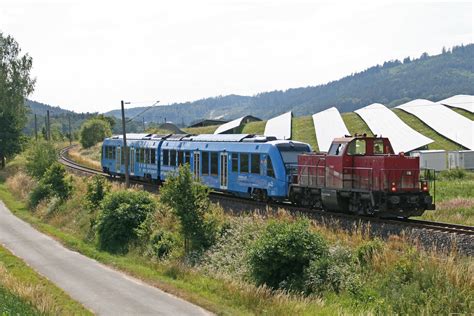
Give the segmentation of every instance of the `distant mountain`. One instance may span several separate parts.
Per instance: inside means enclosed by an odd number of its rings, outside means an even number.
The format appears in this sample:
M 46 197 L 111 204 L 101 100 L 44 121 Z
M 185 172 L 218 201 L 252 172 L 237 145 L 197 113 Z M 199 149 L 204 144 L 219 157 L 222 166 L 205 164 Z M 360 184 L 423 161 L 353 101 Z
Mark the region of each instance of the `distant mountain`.
M 456 46 L 449 50 L 444 49 L 441 55 L 429 56 L 426 52 L 419 58 L 412 60 L 408 57 L 402 60 L 392 60 L 332 82 L 322 85 L 261 93 L 254 96 L 246 96 L 232 95 L 215 97 L 189 102 L 156 107 L 146 112 L 146 122 L 173 122 L 177 124 L 188 124 L 197 119 L 206 118 L 213 119 L 218 118 L 231 119 L 246 115 L 252 115 L 265 119 L 291 110 L 296 115 L 310 115 L 335 105 L 342 112 L 349 112 L 372 103 L 378 102 L 391 107 L 416 98 L 423 98 L 435 101 L 457 94 L 474 94 L 474 43 L 466 46 Z M 133 108 L 126 111 L 127 117 L 135 116 L 146 108 Z M 113 110 L 105 114 L 120 118 L 120 110 Z

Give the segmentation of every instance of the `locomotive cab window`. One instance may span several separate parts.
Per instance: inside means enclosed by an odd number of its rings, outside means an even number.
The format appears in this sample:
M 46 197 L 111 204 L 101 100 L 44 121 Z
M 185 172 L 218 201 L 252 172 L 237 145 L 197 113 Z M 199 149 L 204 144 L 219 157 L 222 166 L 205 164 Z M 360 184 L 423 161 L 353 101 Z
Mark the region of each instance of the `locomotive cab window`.
M 363 139 L 355 139 L 357 140 L 353 140 L 349 145 L 347 153 L 349 155 L 365 155 L 366 153 L 366 141 Z
M 330 148 L 328 154 L 328 155 L 339 156 L 343 154 L 344 150 L 344 149 L 346 145 L 345 143 L 333 143 Z
M 384 154 L 384 145 L 383 140 L 374 140 L 374 150 L 373 148 L 374 154 Z

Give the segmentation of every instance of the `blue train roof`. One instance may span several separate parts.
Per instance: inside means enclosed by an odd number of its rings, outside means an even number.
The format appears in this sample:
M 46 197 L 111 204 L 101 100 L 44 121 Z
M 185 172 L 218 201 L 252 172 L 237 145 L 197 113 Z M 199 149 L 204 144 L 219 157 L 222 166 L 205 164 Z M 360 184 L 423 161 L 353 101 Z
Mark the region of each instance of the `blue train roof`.
M 127 134 L 127 140 L 161 140 L 178 141 L 201 142 L 248 142 L 263 143 L 267 142 L 276 141 L 276 138 L 271 136 L 265 136 L 249 134 L 203 134 L 199 135 L 181 134 L 164 134 L 160 135 L 156 134 L 134 134 L 130 133 L 132 134 Z M 106 139 L 110 140 L 120 140 L 124 137 L 121 135 L 115 135 Z

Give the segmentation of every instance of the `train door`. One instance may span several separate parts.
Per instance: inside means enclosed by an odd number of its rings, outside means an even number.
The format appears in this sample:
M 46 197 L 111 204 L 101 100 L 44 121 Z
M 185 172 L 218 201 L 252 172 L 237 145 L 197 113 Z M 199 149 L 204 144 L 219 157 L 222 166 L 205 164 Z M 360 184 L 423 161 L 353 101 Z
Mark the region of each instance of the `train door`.
M 195 151 L 193 155 L 193 171 L 195 180 L 199 180 L 200 176 L 200 153 L 199 151 Z
M 226 153 L 221 153 L 220 156 L 220 188 L 223 189 L 227 189 L 228 183 L 228 154 Z
M 116 164 L 115 169 L 118 174 L 120 172 L 121 160 L 121 148 L 122 147 L 118 146 L 116 148 Z
M 135 149 L 134 147 L 130 147 L 130 160 L 129 158 L 130 163 L 129 165 L 130 175 L 132 175 L 132 177 L 135 173 Z

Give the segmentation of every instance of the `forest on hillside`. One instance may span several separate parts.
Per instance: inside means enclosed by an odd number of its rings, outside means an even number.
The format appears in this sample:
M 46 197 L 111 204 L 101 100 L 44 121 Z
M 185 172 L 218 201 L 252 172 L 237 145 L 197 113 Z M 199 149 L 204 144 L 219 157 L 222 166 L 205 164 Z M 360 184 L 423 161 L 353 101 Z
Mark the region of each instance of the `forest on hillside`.
M 426 53 L 415 59 L 392 60 L 369 68 L 361 72 L 352 74 L 341 79 L 321 85 L 261 93 L 254 96 L 243 96 L 233 95 L 213 97 L 195 101 L 165 106 L 156 107 L 147 112 L 146 117 L 147 121 L 161 122 L 165 120 L 180 124 L 187 124 L 201 118 L 218 118 L 231 119 L 250 114 L 265 119 L 291 110 L 296 115 L 310 115 L 335 105 L 342 112 L 349 112 L 372 103 L 378 102 L 391 107 L 416 98 L 424 98 L 437 101 L 456 94 L 474 94 L 474 44 L 456 46 L 451 49 L 443 49 L 442 54 L 430 56 Z M 134 108 L 127 110 L 127 116 L 131 117 L 141 112 L 145 108 Z M 117 109 L 107 113 L 114 116 L 119 117 L 120 113 Z

